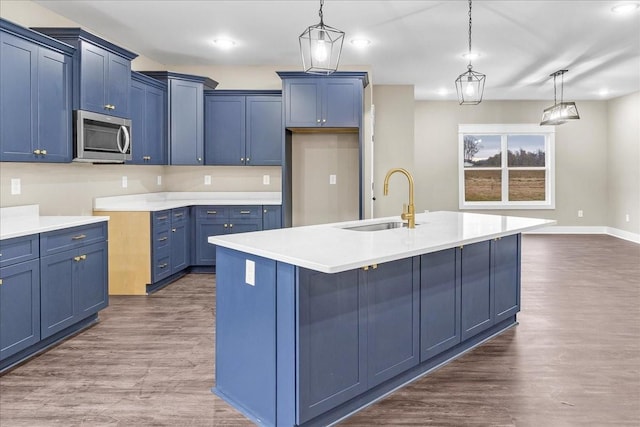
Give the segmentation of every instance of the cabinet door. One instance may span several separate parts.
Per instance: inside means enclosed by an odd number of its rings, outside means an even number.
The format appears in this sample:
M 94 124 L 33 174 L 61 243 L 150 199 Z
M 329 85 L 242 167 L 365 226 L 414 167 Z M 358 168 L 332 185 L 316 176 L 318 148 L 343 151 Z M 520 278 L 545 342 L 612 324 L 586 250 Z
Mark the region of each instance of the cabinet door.
M 206 97 L 205 112 L 205 164 L 210 165 L 244 165 L 246 157 L 245 146 L 246 131 L 245 110 L 245 96 L 210 96 Z
M 173 274 L 187 268 L 190 262 L 189 239 L 188 221 L 172 224 L 171 233 L 171 273 Z
M 453 248 L 421 256 L 421 361 L 425 361 L 450 348 L 461 342 L 460 319 L 460 307 L 461 301 L 459 268 L 459 249 Z
M 277 229 L 282 228 L 282 210 L 281 206 L 277 205 L 264 205 L 263 208 L 263 230 Z
M 80 108 L 84 110 L 92 111 L 97 113 L 108 114 L 110 110 L 106 107 L 109 104 L 106 98 L 107 94 L 109 52 L 88 42 L 81 41 L 80 46 L 81 50 L 80 97 Z
M 326 127 L 360 127 L 360 117 L 362 113 L 362 92 L 361 88 L 362 84 L 359 80 L 345 79 L 328 79 L 323 82 L 324 86 L 322 108 L 322 125 Z
M 36 68 L 38 52 L 37 46 L 24 40 L 4 32 L 0 32 L 0 94 L 0 161 L 35 161 L 36 157 L 33 152 L 36 148 L 37 120 L 37 73 Z
M 144 124 L 145 134 L 146 150 L 144 155 L 147 157 L 144 164 L 163 165 L 167 164 L 166 116 L 166 91 L 158 88 L 149 86 L 146 91 L 145 102 L 145 120 Z
M 130 61 L 119 56 L 109 53 L 107 65 L 108 65 L 106 92 L 106 100 L 113 108 L 108 111 L 110 115 L 127 118 L 129 117 L 129 94 L 131 70 L 131 65 Z
M 196 255 L 196 265 L 205 266 L 211 266 L 216 264 L 216 246 L 207 242 L 209 236 L 226 234 L 228 229 L 228 222 L 224 219 L 217 219 L 215 220 L 202 220 L 196 222 L 196 233 L 195 233 L 197 240 L 195 247 Z
M 258 231 L 262 230 L 262 219 L 231 219 L 229 226 L 229 232 L 234 234 L 239 233 L 247 232 Z
M 43 153 L 38 160 L 49 162 L 70 162 L 72 157 L 71 105 L 70 90 L 71 80 L 70 59 L 66 56 L 40 47 L 38 59 L 38 147 Z
M 108 305 L 108 273 L 107 266 L 108 262 L 107 251 L 107 243 L 103 242 L 84 247 L 79 250 L 79 256 L 82 260 L 77 263 L 77 282 L 78 307 L 77 312 L 79 320 L 96 313 Z
M 298 268 L 299 293 L 298 310 L 299 321 L 297 383 L 299 400 L 298 425 L 362 393 L 367 389 L 366 332 L 366 298 L 364 287 L 359 284 L 358 269 L 335 274 L 327 274 Z
M 282 109 L 282 104 L 281 97 L 273 96 L 248 96 L 246 100 L 247 123 L 246 144 L 246 165 L 282 165 L 283 140 Z
M 368 388 L 373 387 L 403 372 L 419 363 L 419 329 L 420 291 L 418 262 L 411 258 L 381 264 L 367 270 L 358 270 L 366 281 L 367 295 L 367 336 L 368 350 L 367 354 L 368 374 Z
M 494 322 L 494 302 L 492 284 L 490 273 L 491 260 L 490 251 L 490 241 L 485 241 L 464 246 L 461 252 L 461 299 L 462 341 L 492 326 Z
M 203 165 L 204 134 L 203 121 L 203 85 L 199 83 L 173 79 L 169 81 L 170 129 L 170 155 L 169 164 L 174 165 Z
M 75 260 L 76 250 L 70 250 L 41 258 L 41 286 L 40 290 L 41 296 L 41 338 L 46 338 L 62 330 L 76 322 L 74 306 L 76 297 L 73 284 L 76 265 L 81 260 Z
M 146 113 L 146 93 L 147 87 L 144 83 L 132 80 L 130 92 L 130 114 L 132 122 L 131 128 L 132 160 L 126 163 L 137 164 L 146 164 L 145 159 L 148 151 L 147 146 L 146 131 L 148 119 Z
M 315 127 L 321 125 L 321 89 L 317 79 L 287 79 L 285 82 L 285 127 Z
M 495 240 L 491 242 L 492 252 L 492 275 L 495 299 L 494 305 L 495 321 L 497 323 L 514 315 L 520 311 L 520 235 L 511 235 Z
M 38 342 L 40 338 L 40 280 L 39 259 L 33 260 L 0 268 L 0 359 L 4 359 Z

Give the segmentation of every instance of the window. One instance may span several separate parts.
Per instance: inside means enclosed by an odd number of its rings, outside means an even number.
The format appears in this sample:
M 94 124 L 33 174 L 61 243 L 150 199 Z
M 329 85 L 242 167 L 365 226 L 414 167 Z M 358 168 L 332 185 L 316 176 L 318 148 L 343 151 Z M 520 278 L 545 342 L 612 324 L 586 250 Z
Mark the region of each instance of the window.
M 554 186 L 554 150 L 555 130 L 554 126 L 540 126 L 536 124 L 521 124 L 501 125 L 459 125 L 459 209 L 555 209 Z

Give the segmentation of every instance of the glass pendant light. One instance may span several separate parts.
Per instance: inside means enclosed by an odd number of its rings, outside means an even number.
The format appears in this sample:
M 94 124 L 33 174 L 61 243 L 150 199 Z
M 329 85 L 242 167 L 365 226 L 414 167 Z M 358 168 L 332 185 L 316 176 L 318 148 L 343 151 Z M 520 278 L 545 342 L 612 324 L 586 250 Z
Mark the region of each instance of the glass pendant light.
M 486 75 L 475 71 L 473 71 L 471 62 L 472 52 L 471 45 L 472 47 L 472 0 L 469 0 L 469 12 L 468 49 L 469 47 L 468 53 L 469 63 L 467 67 L 467 71 L 461 74 L 455 81 L 458 98 L 460 105 L 474 105 L 479 104 L 482 100 Z
M 575 120 L 580 119 L 578 111 L 575 102 L 564 102 L 563 97 L 563 75 L 569 70 L 559 70 L 549 75 L 553 77 L 554 85 L 554 105 L 543 110 L 542 119 L 540 125 L 559 125 L 565 123 L 569 120 Z M 559 75 L 561 79 L 560 103 L 557 102 L 556 92 L 556 79 Z
M 312 74 L 331 74 L 337 70 L 342 48 L 345 33 L 339 30 L 324 24 L 323 17 L 323 10 L 324 0 L 320 0 L 320 5 L 319 14 L 320 20 L 319 24 L 308 27 L 299 37 L 299 42 L 303 65 L 304 72 Z

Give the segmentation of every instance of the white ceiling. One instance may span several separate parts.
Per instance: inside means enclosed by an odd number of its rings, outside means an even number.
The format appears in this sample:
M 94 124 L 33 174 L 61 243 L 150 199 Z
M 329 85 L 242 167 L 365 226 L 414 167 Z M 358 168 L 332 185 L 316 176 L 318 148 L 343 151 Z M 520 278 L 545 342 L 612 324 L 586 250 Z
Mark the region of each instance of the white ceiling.
M 473 2 L 473 49 L 482 55 L 473 61 L 474 69 L 487 75 L 484 99 L 553 99 L 553 83 L 548 75 L 559 69 L 566 68 L 564 91 L 566 100 L 608 99 L 640 90 L 640 9 L 628 15 L 613 14 L 611 7 L 630 0 L 615 1 L 477 0 Z M 99 33 L 104 37 L 163 64 L 216 65 L 260 65 L 293 64 L 291 68 L 301 69 L 297 38 L 307 26 L 318 23 L 319 0 L 152 1 L 148 0 L 109 1 L 105 0 L 79 1 L 35 0 L 41 5 Z M 324 23 L 347 32 L 339 69 L 346 70 L 351 66 L 370 66 L 374 84 L 415 84 L 415 99 L 455 99 L 454 79 L 466 69 L 466 61 L 461 55 L 468 50 L 468 1 L 325 0 Z M 210 45 L 212 40 L 224 36 L 232 38 L 238 43 L 232 51 L 222 51 Z M 366 37 L 373 43 L 365 50 L 356 49 L 349 41 L 355 37 Z M 449 92 L 444 96 L 438 93 L 442 88 Z

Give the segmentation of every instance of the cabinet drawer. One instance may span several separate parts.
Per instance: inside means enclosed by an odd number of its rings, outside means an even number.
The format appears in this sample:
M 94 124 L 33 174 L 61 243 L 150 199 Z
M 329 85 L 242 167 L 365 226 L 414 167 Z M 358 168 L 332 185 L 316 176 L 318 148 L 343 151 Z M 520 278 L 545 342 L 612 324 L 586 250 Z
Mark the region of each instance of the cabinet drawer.
M 169 229 L 168 228 L 154 232 L 154 241 L 153 246 L 154 250 L 158 250 L 169 246 L 170 241 L 169 236 Z
M 155 228 L 163 226 L 167 226 L 168 227 L 171 223 L 171 218 L 172 218 L 170 210 L 164 210 L 162 211 L 157 211 L 152 213 L 152 219 L 153 227 Z
M 107 221 L 89 225 L 73 227 L 40 234 L 40 252 L 42 257 L 55 253 L 106 240 L 107 238 Z
M 225 219 L 229 218 L 230 211 L 229 207 L 223 206 L 196 206 L 196 219 L 213 219 L 220 218 Z
M 154 257 L 153 264 L 153 277 L 152 279 L 154 283 L 170 275 L 171 273 L 171 257 L 169 251 L 161 251 L 161 253 L 156 253 Z
M 34 259 L 39 257 L 39 234 L 24 236 L 0 241 L 0 267 L 11 265 L 29 260 Z
M 254 205 L 252 206 L 237 206 L 231 207 L 230 217 L 236 219 L 250 218 L 254 219 L 258 218 L 262 218 L 262 205 Z
M 186 208 L 180 208 L 172 209 L 171 214 L 172 219 L 171 220 L 172 224 L 175 224 L 181 222 L 187 221 L 189 217 L 188 212 L 189 208 L 185 207 Z

